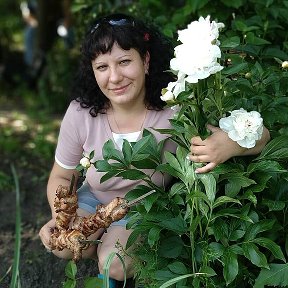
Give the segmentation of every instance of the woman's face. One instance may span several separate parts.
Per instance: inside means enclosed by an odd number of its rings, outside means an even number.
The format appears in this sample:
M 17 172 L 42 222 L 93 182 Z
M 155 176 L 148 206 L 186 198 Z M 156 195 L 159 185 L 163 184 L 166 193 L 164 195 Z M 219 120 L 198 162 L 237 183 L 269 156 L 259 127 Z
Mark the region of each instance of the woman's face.
M 128 50 L 124 50 L 115 43 L 111 51 L 105 54 L 101 54 L 92 61 L 92 65 L 95 77 L 100 89 L 111 102 L 112 106 L 125 105 L 128 107 L 140 101 L 143 102 L 145 95 L 145 72 L 148 71 L 149 59 L 149 54 L 145 57 L 144 62 L 137 50 L 133 49 Z

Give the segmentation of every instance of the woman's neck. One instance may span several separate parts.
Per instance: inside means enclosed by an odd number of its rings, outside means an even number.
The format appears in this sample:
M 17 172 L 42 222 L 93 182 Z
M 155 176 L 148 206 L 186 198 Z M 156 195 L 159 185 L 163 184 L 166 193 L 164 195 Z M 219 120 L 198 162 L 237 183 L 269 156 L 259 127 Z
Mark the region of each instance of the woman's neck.
M 144 104 L 142 105 L 135 106 L 132 108 L 131 106 L 129 109 L 126 107 L 116 106 L 118 107 L 112 106 L 107 111 L 107 115 L 110 127 L 112 131 L 119 134 L 135 132 L 140 131 L 143 129 L 144 123 L 146 118 L 147 110 Z

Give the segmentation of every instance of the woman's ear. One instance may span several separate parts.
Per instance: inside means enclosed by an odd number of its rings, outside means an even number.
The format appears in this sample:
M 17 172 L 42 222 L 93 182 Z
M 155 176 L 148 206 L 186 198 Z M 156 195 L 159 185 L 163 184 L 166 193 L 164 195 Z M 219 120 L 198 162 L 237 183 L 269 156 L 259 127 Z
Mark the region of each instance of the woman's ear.
M 148 75 L 149 73 L 149 68 L 150 58 L 150 54 L 147 50 L 144 61 L 145 74 Z

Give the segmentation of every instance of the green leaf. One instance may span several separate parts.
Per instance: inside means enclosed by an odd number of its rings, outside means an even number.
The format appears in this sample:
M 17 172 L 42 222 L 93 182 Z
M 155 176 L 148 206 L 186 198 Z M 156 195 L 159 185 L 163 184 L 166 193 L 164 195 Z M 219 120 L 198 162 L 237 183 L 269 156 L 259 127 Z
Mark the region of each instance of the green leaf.
M 217 274 L 211 267 L 207 266 L 205 267 L 201 267 L 199 271 L 201 273 L 207 274 L 205 275 L 209 277 L 213 276 L 216 276 Z
M 67 264 L 65 268 L 65 274 L 68 278 L 72 279 L 76 279 L 75 278 L 77 271 L 77 267 L 75 263 L 71 259 Z
M 271 219 L 265 219 L 258 222 L 251 224 L 248 228 L 245 235 L 245 241 L 247 241 L 251 240 L 255 238 L 257 234 L 262 232 L 271 230 L 275 222 L 275 220 Z
M 252 32 L 248 32 L 245 39 L 247 43 L 255 45 L 265 45 L 270 44 L 272 43 L 262 38 L 258 37 Z
M 224 6 L 235 8 L 237 9 L 241 7 L 245 2 L 246 1 L 240 0 L 232 0 L 234 1 L 226 0 L 222 0 L 220 1 L 226 5 Z
M 266 159 L 277 160 L 283 161 L 283 160 L 288 158 L 288 148 L 284 147 L 285 148 L 280 148 L 279 150 L 272 153 L 268 156 L 267 155 Z
M 178 161 L 176 157 L 171 153 L 167 151 L 165 151 L 164 154 L 166 160 L 171 167 L 180 173 L 182 173 L 182 169 L 181 165 Z M 184 157 L 183 161 L 185 159 Z
M 271 58 L 275 57 L 280 58 L 284 60 L 288 59 L 288 55 L 283 50 L 272 47 L 270 47 L 268 46 L 262 53 L 262 57 L 269 57 Z
M 263 205 L 267 206 L 270 212 L 271 211 L 281 211 L 285 208 L 286 204 L 284 201 L 280 201 L 267 199 L 263 199 L 261 203 Z
M 117 171 L 113 170 L 115 171 L 110 171 L 106 173 L 106 174 L 101 177 L 100 182 L 101 183 L 105 182 L 106 181 L 120 173 L 120 172 L 116 170 Z
M 148 243 L 150 247 L 152 247 L 157 243 L 160 238 L 160 236 L 161 228 L 157 227 L 152 227 L 149 232 L 148 235 Z
M 168 164 L 161 164 L 157 166 L 156 171 L 163 172 L 161 173 L 166 173 L 176 178 L 178 178 L 182 180 L 184 183 L 184 179 L 183 175 L 182 175 L 170 165 Z
M 237 255 L 228 248 L 227 248 L 224 253 L 222 257 L 223 265 L 223 274 L 226 284 L 227 285 L 231 283 L 236 277 L 238 274 L 238 262 Z
M 249 173 L 256 172 L 254 171 L 259 171 L 275 173 L 286 172 L 281 166 L 278 162 L 269 160 L 265 160 L 267 161 L 256 162 L 258 163 L 252 163 L 248 166 L 247 171 Z M 277 154 L 279 152 L 278 150 Z M 288 148 L 287 151 L 288 153 Z
M 103 160 L 98 160 L 97 162 L 96 160 L 95 167 L 96 168 L 98 172 L 107 172 L 111 170 L 111 165 L 107 162 L 109 161 Z
M 126 246 L 127 249 L 133 245 L 137 242 L 138 239 L 139 241 L 139 236 L 144 232 L 139 229 L 137 230 L 138 229 L 134 229 L 130 235 L 127 241 Z
M 106 160 L 112 159 L 120 162 L 125 164 L 123 157 L 120 152 L 120 151 L 116 149 L 114 144 L 112 140 L 108 140 L 103 146 L 102 150 L 102 154 L 105 161 Z
M 183 170 L 182 174 L 180 179 L 188 186 L 193 187 L 194 184 L 196 179 L 195 169 L 196 163 L 189 163 Z M 185 161 L 190 161 L 186 159 Z
M 178 274 L 182 275 L 187 273 L 187 269 L 186 266 L 181 262 L 178 261 L 174 262 L 168 265 L 169 270 L 174 273 L 177 274 Z
M 203 174 L 199 174 L 198 178 L 203 184 L 204 185 L 206 194 L 210 202 L 213 203 L 215 199 L 216 191 L 216 181 L 214 177 L 211 173 L 205 173 Z
M 260 252 L 258 248 L 255 244 L 251 243 L 244 243 L 243 242 L 242 247 L 244 254 L 244 256 L 249 260 L 255 265 L 258 267 L 265 268 L 269 268 L 266 257 L 262 252 Z
M 125 139 L 123 141 L 122 152 L 126 163 L 131 163 L 132 157 L 132 148 L 130 143 Z
M 194 12 L 195 12 L 205 6 L 209 1 L 210 0 L 195 0 L 193 1 L 187 3 L 189 3 L 193 13 Z
M 147 213 L 150 211 L 153 205 L 158 198 L 158 195 L 155 193 L 153 194 L 148 197 L 147 197 L 143 200 L 142 201 L 143 204 Z
M 181 182 L 176 182 L 170 189 L 169 194 L 170 196 L 174 196 L 174 195 L 178 194 L 178 195 L 187 193 L 187 190 L 185 184 Z
M 267 238 L 261 237 L 260 237 L 253 240 L 253 243 L 255 243 L 271 251 L 271 252 L 276 259 L 279 259 L 285 262 L 287 262 L 284 260 L 286 260 L 284 255 L 279 245 L 278 245 L 273 241 Z
M 242 213 L 239 214 L 239 209 L 230 208 L 226 208 L 221 210 L 215 214 L 213 216 L 212 220 L 214 220 L 220 217 L 231 217 L 240 219 L 248 222 L 253 223 L 253 220 L 249 217 L 246 215 Z
M 94 157 L 95 151 L 93 151 L 95 150 L 91 151 L 89 155 L 89 159 L 93 159 Z
M 217 259 L 218 259 L 224 254 L 225 248 L 221 243 L 216 242 L 213 242 L 209 243 L 209 251 L 208 249 L 209 254 L 209 258 L 212 262 L 213 261 Z
M 84 287 L 87 288 L 99 288 L 103 287 L 104 282 L 103 279 L 101 279 L 97 277 L 87 277 L 86 279 L 85 277 L 84 283 Z
M 82 10 L 87 8 L 89 6 L 86 2 L 86 4 L 81 3 L 77 4 L 79 3 L 73 3 L 71 6 L 71 11 L 74 13 L 76 13 Z
M 221 42 L 221 48 L 224 49 L 229 49 L 237 47 L 240 43 L 240 38 L 237 36 L 233 36 L 235 37 L 228 38 Z
M 229 66 L 228 68 L 224 68 L 221 72 L 222 74 L 227 76 L 231 75 L 236 74 L 244 70 L 247 70 L 248 66 L 248 64 L 246 63 L 241 63 L 241 64 Z
M 285 135 L 272 139 L 270 142 L 269 141 L 266 145 L 259 156 L 259 157 L 256 158 L 256 160 L 269 159 L 281 160 L 281 157 L 282 159 L 284 155 L 286 159 L 288 156 L 288 137 Z
M 171 287 L 171 285 L 172 285 L 181 281 L 181 280 L 195 276 L 195 274 L 185 274 L 187 275 L 182 275 L 171 279 L 161 285 L 159 288 L 164 288 Z M 169 277 L 166 278 L 171 278 L 170 275 Z M 173 273 L 169 274 L 171 275 Z
M 217 207 L 227 203 L 235 203 L 241 205 L 241 202 L 239 200 L 226 196 L 221 196 L 219 197 L 218 197 L 215 201 L 213 205 L 213 209 L 215 209 Z
M 157 270 L 155 274 L 156 279 L 159 281 L 168 281 L 166 280 L 173 278 L 173 280 L 176 275 L 169 270 L 165 269 L 167 270 L 162 269 L 164 270 Z
M 131 163 L 132 166 L 138 169 L 156 169 L 158 164 L 155 160 L 156 159 L 150 159 L 150 156 L 152 155 L 146 154 L 139 154 L 133 157 L 133 161 Z
M 77 283 L 75 279 L 67 279 L 64 283 L 63 288 L 75 288 Z
M 146 178 L 148 176 L 145 173 L 139 170 L 133 169 L 128 169 L 130 170 L 126 170 L 121 172 L 116 176 L 118 177 L 122 177 L 124 179 L 134 180 L 138 180 Z
M 236 241 L 240 239 L 245 235 L 245 231 L 241 230 L 235 230 L 231 232 L 229 236 L 229 240 L 232 241 Z
M 162 239 L 162 240 L 159 247 L 159 255 L 166 258 L 170 258 L 174 259 L 178 257 L 182 252 L 183 248 L 184 250 L 185 245 L 181 239 L 180 237 L 175 235 L 176 236 L 169 237 Z
M 251 185 L 246 191 L 246 193 L 255 193 L 262 192 L 267 186 L 268 181 L 272 178 L 272 176 L 271 174 L 263 173 L 257 173 L 254 178 L 257 183 L 255 185 Z
M 233 198 L 239 193 L 241 188 L 243 187 L 247 187 L 251 185 L 256 183 L 255 181 L 245 176 L 241 173 L 230 173 L 224 176 L 223 174 L 223 179 L 227 179 L 229 183 L 228 182 L 225 186 L 225 192 L 226 196 Z
M 136 158 L 136 155 L 141 154 L 147 152 L 146 149 L 149 145 L 152 139 L 151 135 L 149 135 L 144 137 L 143 137 L 138 141 L 135 143 L 133 143 L 133 150 L 132 157 L 133 161 L 135 156 Z
M 266 286 L 281 287 L 287 287 L 288 285 L 288 276 L 287 278 L 288 272 L 288 263 L 284 264 L 270 264 L 269 269 L 262 269 L 259 275 L 256 279 L 253 288 L 265 288 Z
M 173 231 L 178 234 L 182 234 L 186 232 L 187 231 L 187 227 L 186 223 L 182 217 L 178 216 L 179 217 L 172 218 L 165 220 L 162 221 L 158 223 L 159 226 L 165 229 L 167 229 L 171 231 Z

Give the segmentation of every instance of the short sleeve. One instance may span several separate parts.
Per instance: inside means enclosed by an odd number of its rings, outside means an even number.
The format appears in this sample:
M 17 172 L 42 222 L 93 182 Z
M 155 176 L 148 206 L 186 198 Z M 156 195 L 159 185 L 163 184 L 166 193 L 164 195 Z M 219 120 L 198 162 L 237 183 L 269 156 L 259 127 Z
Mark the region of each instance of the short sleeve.
M 83 109 L 82 112 L 78 102 L 73 101 L 69 106 L 61 123 L 55 155 L 55 161 L 62 167 L 66 169 L 75 169 L 79 162 L 82 157 L 83 149 L 83 144 L 81 140 L 80 133 L 79 133 L 81 128 L 83 133 L 83 128 L 85 128 L 80 126 L 84 121 L 83 116 L 84 118 Z

